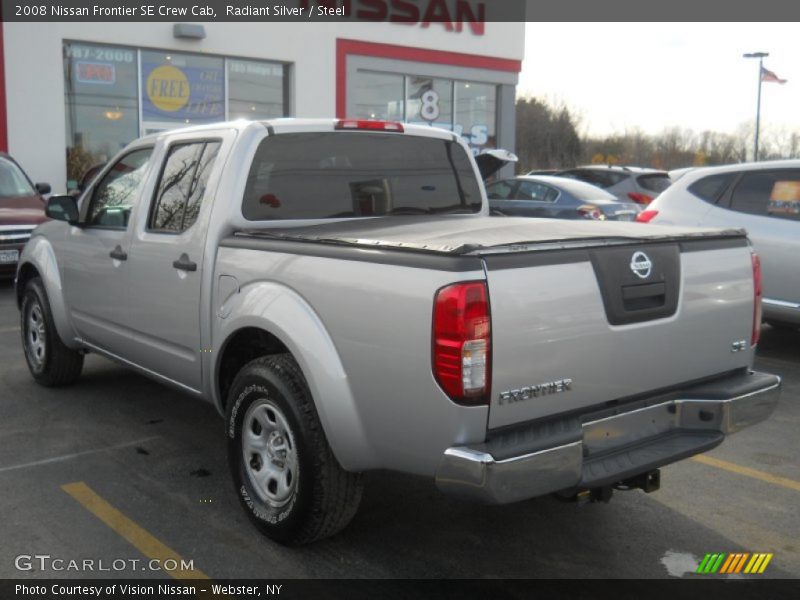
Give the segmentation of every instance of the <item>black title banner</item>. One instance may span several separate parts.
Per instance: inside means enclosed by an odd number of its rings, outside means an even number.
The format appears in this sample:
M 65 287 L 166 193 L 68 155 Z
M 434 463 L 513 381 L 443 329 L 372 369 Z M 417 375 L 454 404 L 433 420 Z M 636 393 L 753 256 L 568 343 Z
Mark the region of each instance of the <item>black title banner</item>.
M 757 3 L 725 0 L 672 0 L 665 2 L 650 0 L 352 0 L 66 0 L 60 1 L 2 0 L 2 20 L 9 22 L 65 21 L 165 21 L 212 22 L 216 21 L 303 22 L 324 22 L 333 24 L 344 21 L 415 23 L 450 23 L 454 25 L 479 22 L 627 21 L 631 22 L 650 21 L 691 22 L 702 21 L 741 22 L 800 21 L 800 3 L 783 0 L 761 0 Z
M 248 1 L 230 0 L 67 0 L 61 2 L 38 2 L 34 0 L 3 0 L 3 21 L 20 21 L 234 21 L 295 22 L 302 21 L 335 23 L 349 20 L 378 22 L 387 21 L 399 23 L 440 22 L 459 23 L 501 21 L 525 21 L 525 0 L 252 0 Z

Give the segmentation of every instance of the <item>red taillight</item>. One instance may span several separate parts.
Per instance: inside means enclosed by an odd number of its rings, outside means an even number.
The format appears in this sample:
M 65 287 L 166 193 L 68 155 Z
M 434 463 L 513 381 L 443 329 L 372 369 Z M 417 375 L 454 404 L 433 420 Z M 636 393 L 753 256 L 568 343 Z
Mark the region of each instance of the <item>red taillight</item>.
M 656 210 L 645 210 L 636 215 L 635 221 L 639 223 L 648 223 L 660 213 Z
M 760 260 L 757 254 L 752 253 L 752 264 L 754 292 L 754 306 L 751 345 L 755 346 L 758 342 L 760 338 L 760 333 L 762 317 L 762 276 Z
M 593 220 L 605 220 L 605 216 L 595 205 L 586 204 L 576 208 L 579 215 L 586 219 Z
M 402 124 L 397 122 L 372 120 L 344 119 L 339 119 L 333 127 L 337 130 L 362 130 L 379 131 L 396 132 L 400 133 L 404 132 L 404 128 Z
M 646 194 L 640 193 L 630 192 L 632 193 L 628 193 L 628 197 L 634 202 L 638 204 L 646 206 L 651 203 L 654 199 L 654 197 Z
M 465 282 L 444 287 L 437 292 L 434 302 L 432 344 L 432 359 L 435 378 L 447 395 L 455 402 L 471 405 L 488 404 L 490 389 L 491 357 L 490 339 L 491 327 L 487 287 L 485 282 Z

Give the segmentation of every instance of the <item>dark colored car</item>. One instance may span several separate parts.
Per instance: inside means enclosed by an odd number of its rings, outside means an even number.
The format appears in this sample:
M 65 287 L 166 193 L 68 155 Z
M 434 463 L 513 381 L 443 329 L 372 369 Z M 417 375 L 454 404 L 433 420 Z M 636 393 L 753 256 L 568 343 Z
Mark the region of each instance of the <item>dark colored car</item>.
M 552 176 L 520 176 L 515 178 L 498 181 L 487 186 L 487 192 L 492 213 L 497 215 L 568 219 L 613 220 L 633 221 L 638 213 L 638 209 L 627 203 L 619 202 L 615 196 L 595 186 L 583 182 Z
M 0 278 L 14 277 L 20 252 L 30 237 L 32 230 L 39 224 L 47 219 L 44 212 L 45 202 L 41 194 L 50 193 L 50 185 L 41 183 L 33 184 L 18 164 L 8 154 L 0 153 Z

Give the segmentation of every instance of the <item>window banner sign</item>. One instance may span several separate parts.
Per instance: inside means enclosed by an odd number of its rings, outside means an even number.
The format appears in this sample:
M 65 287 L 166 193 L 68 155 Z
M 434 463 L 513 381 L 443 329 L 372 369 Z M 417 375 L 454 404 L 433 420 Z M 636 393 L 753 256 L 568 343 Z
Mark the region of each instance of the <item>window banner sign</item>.
M 141 104 L 143 121 L 182 121 L 188 123 L 201 123 L 218 121 L 225 119 L 224 100 L 224 67 L 221 60 L 218 64 L 196 64 L 179 65 L 168 62 L 148 62 L 144 52 L 142 58 Z

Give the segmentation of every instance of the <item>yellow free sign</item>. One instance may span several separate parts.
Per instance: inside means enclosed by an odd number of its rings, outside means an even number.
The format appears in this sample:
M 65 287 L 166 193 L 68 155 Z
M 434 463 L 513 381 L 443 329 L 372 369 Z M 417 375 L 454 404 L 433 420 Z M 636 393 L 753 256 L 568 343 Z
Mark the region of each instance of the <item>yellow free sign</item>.
M 146 87 L 146 92 L 153 105 L 162 111 L 173 112 L 180 110 L 186 106 L 190 97 L 190 88 L 188 78 L 180 69 L 171 65 L 163 65 L 154 69 L 147 78 Z

